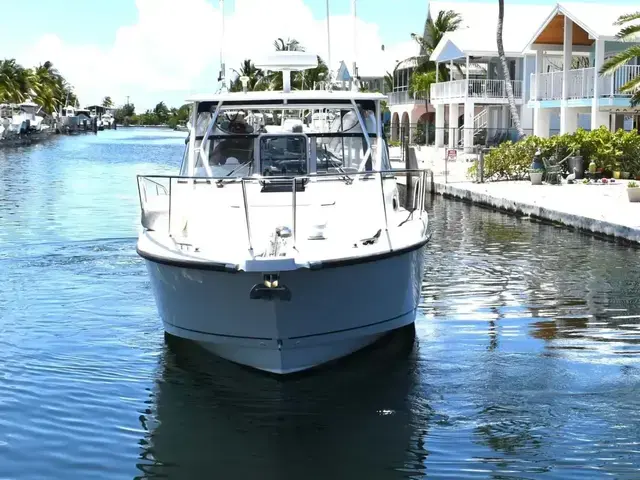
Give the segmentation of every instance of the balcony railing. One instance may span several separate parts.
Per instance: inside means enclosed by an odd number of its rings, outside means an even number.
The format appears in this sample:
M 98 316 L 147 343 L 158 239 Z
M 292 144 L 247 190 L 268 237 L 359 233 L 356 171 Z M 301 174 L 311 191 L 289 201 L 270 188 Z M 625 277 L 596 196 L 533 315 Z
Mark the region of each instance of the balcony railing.
M 462 99 L 466 97 L 476 99 L 507 99 L 506 84 L 504 80 L 482 79 L 471 79 L 469 80 L 458 80 L 438 83 L 431 85 L 431 98 L 435 101 L 439 100 Z M 515 98 L 521 99 L 523 95 L 523 85 L 521 80 L 511 80 L 513 92 Z
M 418 92 L 410 93 L 407 91 L 396 91 L 388 94 L 389 101 L 389 105 L 414 104 L 423 104 L 428 98 L 427 92 Z
M 561 100 L 563 96 L 563 71 L 555 71 L 547 73 L 539 74 L 536 78 L 536 74 L 531 75 L 532 98 L 536 100 Z M 631 95 L 621 91 L 621 87 L 634 78 L 640 75 L 640 65 L 624 65 L 612 76 L 598 76 L 599 93 L 600 97 L 627 97 Z M 574 69 L 569 71 L 567 99 L 579 99 L 592 98 L 594 94 L 594 88 L 595 68 Z M 539 84 L 536 93 L 537 78 L 539 79 Z

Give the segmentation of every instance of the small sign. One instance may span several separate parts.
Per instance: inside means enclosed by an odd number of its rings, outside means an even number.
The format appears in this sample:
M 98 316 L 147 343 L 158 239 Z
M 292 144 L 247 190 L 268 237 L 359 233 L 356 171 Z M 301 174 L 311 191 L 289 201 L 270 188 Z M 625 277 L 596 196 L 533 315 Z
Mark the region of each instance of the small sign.
M 457 159 L 457 150 L 455 149 L 448 149 L 446 155 L 446 160 L 449 161 L 456 161 Z

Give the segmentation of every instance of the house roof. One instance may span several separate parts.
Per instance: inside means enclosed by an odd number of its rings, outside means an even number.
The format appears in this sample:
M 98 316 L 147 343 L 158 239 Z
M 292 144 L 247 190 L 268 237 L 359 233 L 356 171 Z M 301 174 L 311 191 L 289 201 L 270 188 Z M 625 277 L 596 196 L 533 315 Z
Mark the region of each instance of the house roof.
M 435 1 L 430 3 L 430 11 L 432 18 L 436 18 L 439 11 L 453 10 L 462 16 L 462 26 L 458 30 L 446 33 L 429 58 L 434 61 L 444 62 L 468 56 L 497 56 L 496 36 L 498 17 L 498 5 L 496 1 L 487 2 L 445 2 Z M 506 56 L 520 56 L 535 27 L 527 27 L 527 25 L 540 25 L 549 14 L 550 8 L 544 5 L 505 3 L 503 39 Z
M 634 6 L 613 4 L 603 0 L 599 3 L 573 2 L 560 2 L 554 6 L 516 3 L 505 3 L 503 39 L 506 56 L 520 56 L 530 50 L 542 31 L 559 15 L 566 15 L 573 20 L 576 25 L 586 32 L 585 37 L 600 38 L 613 40 L 620 29 L 613 23 L 622 15 L 634 11 Z M 496 36 L 498 15 L 498 2 L 490 1 L 476 2 L 432 1 L 429 7 L 432 18 L 436 17 L 440 10 L 453 10 L 462 16 L 462 25 L 457 31 L 446 33 L 429 58 L 434 61 L 445 62 L 469 56 L 497 56 Z
M 620 16 L 631 12 L 635 9 L 629 5 L 619 5 L 607 3 L 561 2 L 551 9 L 546 18 L 535 31 L 531 32 L 530 39 L 523 49 L 530 49 L 533 44 L 562 44 L 563 38 L 564 24 L 562 19 L 565 15 L 574 22 L 574 44 L 577 36 L 580 44 L 590 45 L 595 39 L 614 40 L 620 28 L 614 24 Z M 576 26 L 581 29 L 576 32 Z

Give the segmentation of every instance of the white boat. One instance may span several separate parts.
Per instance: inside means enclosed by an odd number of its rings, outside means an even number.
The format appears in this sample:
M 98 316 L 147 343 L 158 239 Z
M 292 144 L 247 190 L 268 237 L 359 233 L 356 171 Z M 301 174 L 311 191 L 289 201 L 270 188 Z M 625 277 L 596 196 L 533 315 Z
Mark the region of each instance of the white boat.
M 258 68 L 284 71 L 284 91 L 224 93 L 191 97 L 192 115 L 181 170 L 174 176 L 138 176 L 143 228 L 136 249 L 145 260 L 166 333 L 193 340 L 223 358 L 264 371 L 283 374 L 306 370 L 353 353 L 377 340 L 387 333 L 414 323 L 420 296 L 425 245 L 428 241 L 428 219 L 424 208 L 424 188 L 414 188 L 407 209 L 398 190 L 397 177 L 406 173 L 391 169 L 381 124 L 381 94 L 338 91 L 289 91 L 289 74 L 292 69 L 302 70 L 317 65 L 316 55 L 288 52 L 276 55 Z M 302 119 L 315 110 L 333 114 L 331 125 L 290 122 L 297 112 Z M 278 111 L 280 122 L 254 129 L 244 118 Z M 414 181 L 423 186 L 424 172 L 412 172 Z
M 44 116 L 40 114 L 42 110 L 41 106 L 30 101 L 26 101 L 19 104 L 9 104 L 0 105 L 0 138 L 4 138 L 7 142 L 22 145 L 29 144 L 43 140 L 51 133 L 50 126 L 44 122 Z
M 103 130 L 104 129 L 114 129 L 116 128 L 114 115 L 110 109 L 108 109 L 102 116 L 101 121 Z
M 64 133 L 74 133 L 78 131 L 79 127 L 79 118 L 76 113 L 76 108 L 70 105 L 68 105 L 61 109 L 58 119 L 58 130 Z
M 80 130 L 85 132 L 94 131 L 94 123 L 96 119 L 92 116 L 90 110 L 87 108 L 78 108 L 75 112 L 77 116 L 78 120 L 78 126 Z

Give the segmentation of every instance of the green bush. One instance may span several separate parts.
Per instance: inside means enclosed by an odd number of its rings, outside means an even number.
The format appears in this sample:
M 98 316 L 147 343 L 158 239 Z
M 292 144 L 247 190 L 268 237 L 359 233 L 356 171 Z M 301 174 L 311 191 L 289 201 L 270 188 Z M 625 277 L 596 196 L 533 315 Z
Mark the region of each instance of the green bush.
M 535 153 L 539 147 L 543 157 L 547 158 L 555 154 L 560 160 L 570 155 L 581 155 L 584 160 L 585 170 L 593 159 L 597 168 L 602 170 L 609 175 L 615 171 L 628 172 L 633 176 L 640 175 L 640 136 L 636 130 L 627 132 L 621 129 L 614 133 L 603 127 L 596 130 L 588 131 L 580 129 L 571 134 L 558 135 L 548 138 L 529 136 L 517 142 L 508 141 L 493 149 L 489 154 L 485 155 L 484 164 L 485 177 L 490 181 L 501 180 L 516 180 L 525 178 Z M 475 164 L 468 172 L 470 176 L 475 177 L 477 171 Z M 567 162 L 562 165 L 568 174 Z

